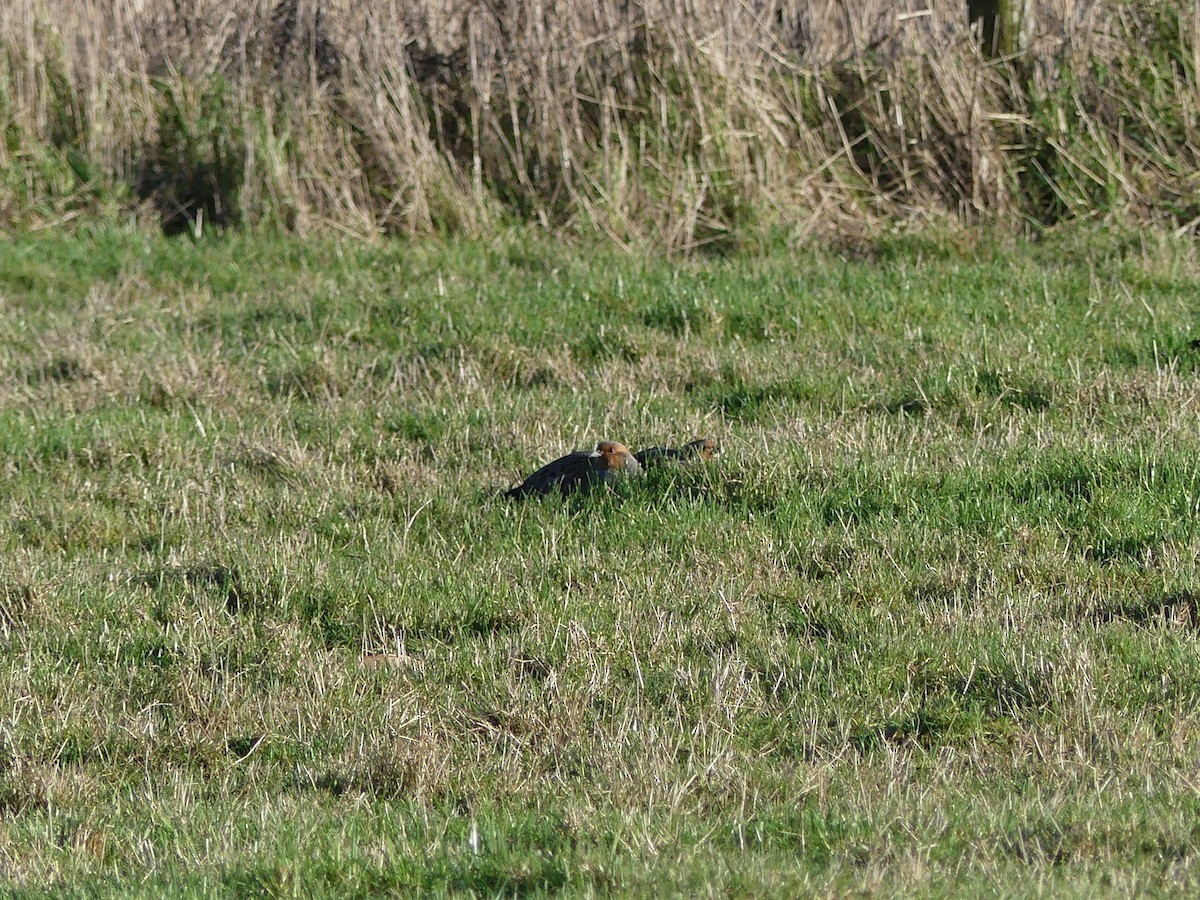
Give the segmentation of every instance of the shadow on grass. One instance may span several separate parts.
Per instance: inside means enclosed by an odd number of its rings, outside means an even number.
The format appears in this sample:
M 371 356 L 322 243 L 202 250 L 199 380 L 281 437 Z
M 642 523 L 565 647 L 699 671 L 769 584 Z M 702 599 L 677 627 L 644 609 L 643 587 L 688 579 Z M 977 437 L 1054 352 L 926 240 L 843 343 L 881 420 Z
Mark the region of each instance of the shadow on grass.
M 997 486 L 1001 493 L 1020 503 L 1026 503 L 1046 497 L 1059 497 L 1071 501 L 1090 501 L 1102 477 L 1095 463 L 1085 458 L 1065 454 L 1056 458 L 1039 458 L 1008 477 L 1001 472 L 997 479 Z
M 746 821 L 735 828 L 719 832 L 713 837 L 717 844 L 732 849 L 752 849 L 760 851 L 781 851 L 801 854 L 806 862 L 823 870 L 831 864 L 835 855 L 849 843 L 863 835 L 865 827 L 856 822 L 849 822 L 831 811 L 822 811 L 815 800 L 807 799 L 801 806 L 772 805 L 760 810 Z
M 0 819 L 9 820 L 30 814 L 46 813 L 50 808 L 50 799 L 46 787 L 41 780 L 32 780 L 26 777 L 19 777 L 11 772 L 0 776 Z
M 789 637 L 821 644 L 841 644 L 853 642 L 858 628 L 862 624 L 857 620 L 853 607 L 847 605 L 837 606 L 828 602 L 811 602 L 797 597 L 773 596 L 764 599 L 764 608 L 777 631 Z
M 1190 331 L 1166 332 L 1155 330 L 1148 333 L 1139 331 L 1135 334 L 1121 335 L 1104 354 L 1105 361 L 1115 366 L 1123 368 L 1147 368 L 1159 371 L 1167 367 L 1182 375 L 1190 375 L 1200 370 L 1200 340 Z
M 1022 715 L 1044 709 L 1053 699 L 1050 687 L 1024 677 L 1011 668 L 997 670 L 975 669 L 968 673 L 946 670 L 933 670 L 918 675 L 911 686 L 922 699 L 916 709 L 908 713 L 858 729 L 850 738 L 851 745 L 860 752 L 866 753 L 888 744 L 896 745 L 915 744 L 924 747 L 961 744 L 976 739 L 993 740 L 1009 731 L 1013 722 Z
M 1001 841 L 1001 851 L 1027 864 L 1045 864 L 1061 865 L 1069 863 L 1081 850 L 1092 851 L 1093 837 L 1080 827 L 1048 820 L 1020 827 Z
M 466 603 L 456 598 L 451 606 L 435 591 L 430 597 L 415 597 L 410 605 L 411 613 L 394 617 L 376 616 L 370 631 L 375 639 L 387 643 L 392 639 L 402 639 L 406 644 L 419 645 L 428 643 L 451 645 L 516 633 L 527 626 L 518 613 L 505 607 L 501 601 Z M 328 650 L 342 648 L 359 651 L 363 643 L 363 613 L 356 602 L 348 603 L 339 595 L 329 591 L 318 591 L 299 601 L 299 617 L 308 625 L 317 641 Z
M 168 586 L 182 584 L 190 588 L 211 589 L 222 595 L 228 612 L 235 615 L 253 606 L 255 598 L 246 589 L 239 570 L 235 567 L 216 564 L 202 564 L 190 567 L 166 567 L 131 577 L 130 584 L 145 586 L 158 592 Z
M 347 855 L 344 848 L 311 847 L 300 866 L 254 865 L 231 868 L 222 875 L 223 888 L 235 896 L 265 896 L 292 895 L 303 882 L 306 895 L 395 896 L 433 896 L 516 897 L 556 895 L 579 877 L 603 893 L 612 887 L 606 874 L 578 869 L 574 879 L 570 868 L 578 843 L 574 830 L 555 815 L 533 812 L 513 817 L 463 816 L 457 813 L 434 810 L 431 816 L 445 823 L 437 835 L 426 834 L 423 841 L 430 849 L 424 853 L 390 857 Z M 431 819 L 430 810 L 408 816 L 413 823 Z
M 411 797 L 416 790 L 418 773 L 415 765 L 410 761 L 381 755 L 374 759 L 342 769 L 329 769 L 306 780 L 298 775 L 293 787 L 299 794 L 314 790 L 336 797 L 357 795 L 387 800 L 398 800 Z
M 1116 622 L 1124 622 L 1143 627 L 1149 627 L 1166 624 L 1178 624 L 1193 630 L 1200 630 L 1200 595 L 1190 590 L 1181 590 L 1149 597 L 1125 599 L 1096 607 L 1087 611 L 1085 615 L 1097 624 L 1106 625 Z
M 1146 534 L 1115 537 L 1102 537 L 1083 549 L 1083 556 L 1088 559 L 1106 563 L 1126 561 L 1140 561 L 1150 555 L 1168 539 L 1158 534 Z
M 1016 377 L 990 369 L 984 369 L 977 372 L 975 390 L 977 395 L 992 398 L 1005 405 L 1029 412 L 1040 412 L 1048 409 L 1052 406 L 1053 392 L 1052 386 L 1046 383 Z
M 868 753 L 888 744 L 898 745 L 912 743 L 925 747 L 948 743 L 953 735 L 964 730 L 953 715 L 948 715 L 944 710 L 923 708 L 878 724 L 865 726 L 855 731 L 850 738 L 850 744 L 861 753 Z
M 33 589 L 21 582 L 5 581 L 0 583 L 0 632 L 25 628 L 41 611 L 41 605 Z
M 43 384 L 49 382 L 66 383 L 89 380 L 95 377 L 90 367 L 79 357 L 72 355 L 57 355 L 45 363 L 32 367 L 26 371 L 24 380 L 31 385 Z
M 766 384 L 751 384 L 741 380 L 707 392 L 711 403 L 732 419 L 757 420 L 788 405 L 806 405 L 820 400 L 822 395 L 818 386 L 801 378 L 794 377 Z

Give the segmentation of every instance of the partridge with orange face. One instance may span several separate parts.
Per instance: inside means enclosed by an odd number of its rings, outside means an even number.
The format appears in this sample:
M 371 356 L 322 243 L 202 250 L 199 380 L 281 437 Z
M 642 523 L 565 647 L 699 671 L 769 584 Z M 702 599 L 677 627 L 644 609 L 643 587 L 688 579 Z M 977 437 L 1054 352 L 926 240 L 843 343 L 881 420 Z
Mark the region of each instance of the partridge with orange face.
M 575 452 L 562 457 L 544 466 L 526 478 L 524 482 L 508 491 L 505 496 L 512 498 L 520 498 L 533 494 L 548 494 L 556 491 L 562 494 L 588 491 L 597 485 L 611 483 L 616 477 L 641 472 L 641 466 L 626 446 L 617 442 L 605 441 L 598 444 L 596 450 L 589 452 Z
M 644 467 L 651 467 L 673 461 L 681 462 L 697 459 L 704 461 L 710 461 L 721 452 L 718 442 L 712 437 L 693 440 L 680 448 L 664 447 L 651 447 L 638 451 L 634 456 L 637 462 Z

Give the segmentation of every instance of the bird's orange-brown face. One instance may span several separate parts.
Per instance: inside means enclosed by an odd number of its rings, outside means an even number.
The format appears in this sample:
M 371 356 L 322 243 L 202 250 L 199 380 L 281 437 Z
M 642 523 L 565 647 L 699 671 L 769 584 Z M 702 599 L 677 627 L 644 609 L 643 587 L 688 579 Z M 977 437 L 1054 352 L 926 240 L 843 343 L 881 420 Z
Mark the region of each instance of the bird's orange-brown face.
M 624 468 L 626 462 L 632 455 L 627 446 L 618 442 L 605 441 L 598 444 L 596 450 L 601 468 L 607 470 Z
M 720 453 L 720 446 L 715 438 L 704 438 L 690 443 L 687 447 L 694 447 L 697 455 L 704 460 L 711 460 Z

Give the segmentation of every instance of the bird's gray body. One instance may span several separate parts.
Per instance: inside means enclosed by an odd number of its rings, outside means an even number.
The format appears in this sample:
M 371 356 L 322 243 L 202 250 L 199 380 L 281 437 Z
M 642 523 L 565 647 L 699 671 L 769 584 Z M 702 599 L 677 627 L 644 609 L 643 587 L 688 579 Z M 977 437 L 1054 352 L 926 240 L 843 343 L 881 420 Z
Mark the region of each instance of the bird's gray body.
M 647 468 L 673 461 L 685 461 L 695 459 L 710 460 L 720 453 L 720 448 L 716 440 L 712 438 L 701 438 L 690 442 L 678 448 L 668 447 L 651 447 L 638 451 L 634 456 L 637 462 L 642 466 Z
M 534 494 L 585 492 L 601 484 L 606 484 L 623 475 L 635 474 L 641 471 L 641 465 L 624 445 L 608 441 L 599 443 L 596 450 L 589 452 L 574 452 L 550 462 L 527 477 L 523 482 L 506 493 L 508 497 L 519 498 Z

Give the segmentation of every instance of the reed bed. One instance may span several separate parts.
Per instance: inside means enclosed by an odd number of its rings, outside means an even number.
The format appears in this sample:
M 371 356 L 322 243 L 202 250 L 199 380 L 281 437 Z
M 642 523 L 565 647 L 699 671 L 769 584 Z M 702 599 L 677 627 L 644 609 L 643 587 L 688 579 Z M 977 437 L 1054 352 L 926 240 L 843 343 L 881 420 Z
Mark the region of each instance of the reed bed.
M 559 0 L 428 0 L 358 4 L 340 0 L 12 0 L 0 10 L 0 226 L 42 228 L 97 215 L 128 218 L 170 232 L 231 225 L 270 226 L 303 233 L 331 227 L 358 235 L 437 232 L 485 235 L 520 221 L 578 235 L 602 235 L 624 246 L 725 250 L 782 234 L 794 241 L 862 238 L 894 225 L 1003 223 L 1026 229 L 1067 219 L 1113 217 L 1190 231 L 1198 224 L 1197 39 L 1200 14 L 1182 0 L 1154 3 L 1038 2 L 1033 42 L 1018 58 L 988 58 L 962 4 L 912 0 Z

